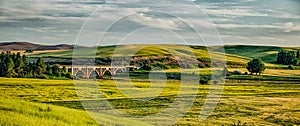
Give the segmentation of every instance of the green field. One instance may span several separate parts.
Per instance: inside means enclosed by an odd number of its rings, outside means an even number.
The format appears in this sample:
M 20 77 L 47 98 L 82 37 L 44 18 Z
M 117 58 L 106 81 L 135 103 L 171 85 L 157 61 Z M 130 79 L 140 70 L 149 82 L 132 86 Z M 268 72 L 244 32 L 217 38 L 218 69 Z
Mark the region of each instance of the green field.
M 226 125 L 231 126 L 239 124 L 244 125 L 300 125 L 300 69 L 289 70 L 283 65 L 275 64 L 277 52 L 282 49 L 289 50 L 295 50 L 300 48 L 293 48 L 258 46 L 225 46 L 227 66 L 229 71 L 239 70 L 243 73 L 247 72 L 244 66 L 251 58 L 260 58 L 265 62 L 268 67 L 261 76 L 249 75 L 232 75 L 227 77 L 221 99 L 212 113 L 206 120 L 200 122 L 199 117 L 202 107 L 210 91 L 211 81 L 207 84 L 201 84 L 189 81 L 183 83 L 179 80 L 163 80 L 164 75 L 154 77 L 154 80 L 149 80 L 149 72 L 145 71 L 137 71 L 130 74 L 130 80 L 122 78 L 115 80 L 106 79 L 96 80 L 56 80 L 34 79 L 6 78 L 0 78 L 0 125 L 98 125 L 98 123 L 112 125 L 144 125 L 148 122 L 152 125 L 167 125 L 172 119 L 173 113 L 167 113 L 165 118 L 150 117 L 167 109 L 174 101 L 178 100 L 183 103 L 192 100 L 191 105 L 181 119 L 177 121 L 176 125 Z M 207 48 L 194 46 L 172 45 L 123 45 L 118 47 L 114 46 L 101 47 L 97 48 L 84 48 L 76 51 L 78 58 L 107 58 L 113 56 L 126 56 L 133 50 L 138 49 L 133 56 L 159 57 L 172 55 L 186 57 L 190 57 L 192 52 L 196 57 L 207 60 L 211 57 L 220 61 L 223 54 L 218 47 L 208 47 L 213 52 L 208 52 Z M 131 119 L 115 116 L 109 113 L 97 113 L 97 109 L 92 109 L 94 112 L 87 113 L 78 96 L 78 86 L 88 94 L 85 99 L 80 98 L 85 102 L 89 101 L 94 102 L 97 98 L 101 103 L 106 101 L 115 109 L 122 113 L 126 113 L 132 117 Z M 26 54 L 32 58 L 38 57 L 63 58 L 71 59 L 73 55 L 73 51 L 69 51 L 51 52 L 45 52 L 32 54 Z M 211 68 L 203 68 L 199 69 L 191 68 L 184 72 L 193 75 L 209 75 L 213 72 Z M 167 69 L 163 69 L 163 72 L 170 74 L 183 72 L 178 68 L 171 68 Z M 130 82 L 142 93 L 135 93 L 130 84 Z M 156 96 L 152 96 L 157 89 L 162 89 L 160 93 Z M 153 90 L 147 90 L 154 84 L 156 84 Z M 149 117 L 148 121 L 144 121 L 141 117 Z M 131 95 L 123 94 L 127 92 L 133 91 Z M 177 110 L 182 110 L 185 108 L 179 106 Z M 181 88 L 187 89 L 180 92 Z M 195 101 L 191 96 L 196 96 Z M 159 71 L 151 71 L 156 74 Z M 177 95 L 183 93 L 183 97 Z M 216 68 L 215 69 L 221 70 L 224 68 Z M 100 92 L 103 97 L 99 97 Z M 161 85 L 165 82 L 165 86 Z
M 242 75 L 235 75 L 226 80 L 226 84 L 221 99 L 216 108 L 206 121 L 199 121 L 198 116 L 209 89 L 209 85 L 200 85 L 196 87 L 187 87 L 190 88 L 198 88 L 198 92 L 183 92 L 186 93 L 196 93 L 197 97 L 192 106 L 184 117 L 175 124 L 182 125 L 229 125 L 240 122 L 244 124 L 253 125 L 300 125 L 300 77 L 294 76 L 292 80 L 276 80 L 276 77 L 266 76 L 261 76 L 262 79 L 258 81 L 254 77 Z M 57 125 L 94 125 L 97 123 L 84 112 L 77 96 L 73 80 L 50 80 L 28 79 L 20 79 L 0 78 L 1 112 L 1 125 Z M 122 94 L 116 86 L 113 80 L 98 80 L 97 83 L 106 98 L 101 100 L 108 100 L 110 104 L 120 111 L 134 115 L 145 116 L 160 112 L 169 106 L 176 97 L 180 84 L 180 80 L 168 80 L 166 86 L 163 91 L 157 98 L 143 102 L 130 99 Z M 124 124 L 140 124 L 131 120 L 121 119 L 99 114 L 96 114 L 97 120 L 106 120 L 120 122 Z M 132 79 L 134 85 L 142 90 L 149 88 L 149 81 L 142 79 Z M 87 84 L 96 82 L 94 81 L 79 81 Z M 164 121 L 156 123 L 164 124 Z M 300 72 L 295 69 L 294 72 Z M 238 78 L 247 78 L 242 80 Z M 145 96 L 139 96 L 141 99 Z

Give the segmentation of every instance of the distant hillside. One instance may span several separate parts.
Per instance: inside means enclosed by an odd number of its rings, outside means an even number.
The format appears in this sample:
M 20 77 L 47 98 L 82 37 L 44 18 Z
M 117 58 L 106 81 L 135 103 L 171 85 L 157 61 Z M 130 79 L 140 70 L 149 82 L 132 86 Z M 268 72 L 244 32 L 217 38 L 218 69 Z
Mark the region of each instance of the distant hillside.
M 277 54 L 279 50 L 293 50 L 295 51 L 300 48 L 298 47 L 286 47 L 268 46 L 262 46 L 244 45 L 226 45 L 225 47 L 224 45 L 225 51 L 228 55 L 229 54 L 237 55 L 249 58 L 249 59 L 254 58 L 259 58 L 263 60 L 264 62 L 273 63 L 275 62 L 277 58 Z M 214 51 L 218 51 L 221 49 L 217 49 Z
M 96 49 L 95 47 L 91 48 L 84 48 L 77 50 L 76 49 L 76 54 L 77 58 L 100 58 L 115 57 L 130 56 L 128 53 L 135 49 L 138 52 L 135 52 L 134 56 L 138 56 L 142 57 L 144 56 L 149 57 L 147 56 L 156 57 L 163 57 L 172 55 L 175 56 L 190 57 L 193 53 L 197 59 L 205 61 L 208 61 L 211 57 L 215 59 L 220 60 L 219 58 L 222 56 L 222 52 L 208 52 L 206 48 L 207 47 L 198 47 L 192 46 L 192 48 L 189 47 L 191 46 L 177 45 L 121 45 L 119 46 L 108 46 L 100 47 Z M 38 57 L 51 58 L 52 62 L 54 58 L 59 59 L 61 58 L 70 59 L 72 58 L 75 52 L 71 51 L 73 50 L 70 50 L 66 51 L 54 52 L 50 52 L 35 54 L 28 54 L 29 57 Z M 232 64 L 237 64 L 239 65 L 244 64 L 249 61 L 249 58 L 240 56 L 238 55 L 226 55 L 226 60 Z
M 99 47 L 98 49 L 92 48 L 85 48 L 77 50 L 78 56 L 82 58 L 94 58 L 92 57 L 100 58 L 111 57 L 112 55 L 117 56 L 126 56 L 126 53 L 132 50 L 140 48 L 140 50 L 135 53 L 135 56 L 159 56 L 174 55 L 172 54 L 183 56 L 190 56 L 189 51 L 193 52 L 197 58 L 208 59 L 212 56 L 212 57 L 216 58 L 222 54 L 222 47 L 214 46 L 216 47 L 208 47 L 214 50 L 213 52 L 207 52 L 206 47 L 189 46 L 191 47 L 187 46 L 179 45 L 150 45 L 146 48 L 141 49 L 141 46 L 145 45 L 122 45 L 117 47 L 122 50 L 115 52 L 116 46 L 111 46 Z M 265 46 L 261 46 L 239 45 L 227 45 L 224 46 L 226 54 L 226 59 L 229 64 L 245 64 L 253 58 L 261 58 L 265 62 L 267 66 L 271 66 L 275 65 L 273 61 L 276 61 L 278 50 L 295 50 L 300 49 L 299 47 L 287 47 Z M 68 58 L 72 58 L 74 52 L 71 50 L 67 50 L 69 51 L 51 52 L 35 54 L 29 54 L 28 57 L 37 57 Z
M 37 50 L 67 50 L 74 49 L 74 45 L 61 44 L 57 45 L 44 45 L 36 44 L 28 42 L 3 42 L 1 43 L 0 44 L 0 51 L 7 51 L 24 50 L 28 49 Z M 82 46 L 78 47 L 81 48 L 81 47 Z

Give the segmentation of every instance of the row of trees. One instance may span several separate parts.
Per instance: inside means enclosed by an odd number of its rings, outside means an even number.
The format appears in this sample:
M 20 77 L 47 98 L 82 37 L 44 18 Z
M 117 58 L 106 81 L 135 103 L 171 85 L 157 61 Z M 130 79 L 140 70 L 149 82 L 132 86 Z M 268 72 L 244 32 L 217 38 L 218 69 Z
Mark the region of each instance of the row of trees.
M 277 63 L 287 65 L 297 65 L 298 61 L 300 58 L 300 54 L 299 49 L 296 53 L 293 51 L 280 50 L 278 53 L 277 62 Z
M 67 72 L 66 67 L 61 68 L 60 65 L 53 65 L 45 64 L 45 63 L 42 58 L 38 58 L 35 62 L 28 62 L 26 56 L 19 53 L 15 54 L 16 53 L 6 52 L 2 52 L 0 55 L 0 76 L 3 77 L 12 77 L 29 78 L 34 77 L 39 78 L 58 77 L 72 78 L 72 77 L 71 73 Z

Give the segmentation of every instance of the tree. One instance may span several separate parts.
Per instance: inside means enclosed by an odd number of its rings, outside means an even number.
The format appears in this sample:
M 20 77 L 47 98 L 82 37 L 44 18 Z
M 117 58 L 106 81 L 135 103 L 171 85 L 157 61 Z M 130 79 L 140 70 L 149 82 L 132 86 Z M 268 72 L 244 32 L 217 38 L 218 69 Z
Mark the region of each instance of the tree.
M 281 50 L 278 52 L 277 63 L 287 65 L 296 65 L 297 63 L 297 58 L 295 57 L 297 57 L 294 51 L 289 51 Z
M 25 65 L 22 59 L 20 52 L 19 51 L 15 57 L 14 61 L 15 65 L 14 67 L 15 69 L 16 74 L 17 72 L 18 77 L 22 77 L 23 75 L 24 65 Z
M 62 69 L 61 69 L 59 64 L 56 64 L 52 66 L 52 74 L 58 77 L 61 77 L 62 71 Z
M 67 70 L 66 66 L 63 66 L 62 70 L 62 74 L 66 75 L 67 74 Z
M 0 76 L 3 76 L 1 77 L 5 76 L 5 61 L 3 60 L 5 60 L 4 56 L 5 58 L 5 54 L 3 51 L 0 55 Z
M 36 68 L 35 63 L 29 63 L 28 66 L 28 74 L 27 72 L 28 77 L 32 77 L 36 75 Z
M 46 67 L 46 74 L 52 76 L 52 72 L 53 74 L 52 69 L 51 65 L 47 64 Z
M 23 74 L 22 78 L 23 77 L 29 73 L 29 64 L 27 62 L 27 58 L 24 54 L 22 57 L 22 62 L 24 63 L 23 67 L 23 71 L 22 76 Z
M 13 59 L 10 57 L 8 57 L 7 60 L 6 64 L 7 63 L 6 67 L 7 65 L 6 76 L 7 77 L 14 77 L 15 76 L 14 65 Z
M 247 67 L 247 69 L 251 74 L 254 73 L 257 75 L 257 74 L 261 75 L 259 74 L 263 73 L 266 68 L 264 64 L 261 59 L 253 59 L 249 62 L 248 63 L 246 69 Z
M 41 57 L 39 57 L 36 63 L 36 73 L 39 75 L 43 75 L 46 70 L 46 65 Z
M 300 59 L 300 50 L 297 50 L 296 58 Z
M 62 77 L 72 78 L 72 77 L 71 73 L 67 72 L 67 68 L 65 67 L 61 68 L 59 64 L 53 65 L 46 65 L 42 58 L 38 58 L 35 62 L 27 62 L 27 59 L 25 55 L 21 56 L 20 52 L 16 54 L 8 51 L 6 52 L 1 52 L 0 55 L 0 76 L 3 77 L 29 77 L 48 78 L 47 76 L 50 75 L 50 76 L 54 75 L 58 77 L 64 76 Z

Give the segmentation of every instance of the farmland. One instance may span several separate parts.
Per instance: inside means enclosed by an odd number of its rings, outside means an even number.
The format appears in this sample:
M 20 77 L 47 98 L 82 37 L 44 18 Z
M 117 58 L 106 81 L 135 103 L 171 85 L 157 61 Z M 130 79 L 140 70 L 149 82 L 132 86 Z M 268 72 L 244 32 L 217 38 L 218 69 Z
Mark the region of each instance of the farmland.
M 100 124 L 119 125 L 146 125 L 145 122 L 154 125 L 167 125 L 169 121 L 174 121 L 171 113 L 165 114 L 166 117 L 158 119 L 151 116 L 161 112 L 171 106 L 173 102 L 177 100 L 181 102 L 192 101 L 190 106 L 183 114 L 179 121 L 177 119 L 175 125 L 233 125 L 237 124 L 254 125 L 300 125 L 300 71 L 297 65 L 294 69 L 288 69 L 287 65 L 275 64 L 276 52 L 281 49 L 294 50 L 298 48 L 250 46 L 247 48 L 243 46 L 225 46 L 227 66 L 229 72 L 240 71 L 241 75 L 232 74 L 227 76 L 220 100 L 211 115 L 203 122 L 198 119 L 207 96 L 210 92 L 210 87 L 215 84 L 213 81 L 203 84 L 191 80 L 183 81 L 177 78 L 168 78 L 163 74 L 182 74 L 180 67 L 168 67 L 158 70 L 147 71 L 147 70 L 134 71 L 129 74 L 130 78 L 117 78 L 114 80 L 109 78 L 88 80 L 65 80 L 22 78 L 0 78 L 0 97 L 1 101 L 0 108 L 0 125 L 96 125 Z M 123 45 L 120 50 L 116 51 L 117 46 L 98 47 L 100 48 L 84 48 L 77 50 L 78 58 L 108 58 L 112 56 L 124 56 L 133 49 L 141 49 L 133 54 L 138 57 L 152 57 L 156 58 L 174 55 L 188 57 L 190 53 L 193 53 L 197 59 L 209 60 L 211 55 L 214 58 L 222 57 L 223 53 L 219 47 L 208 47 L 213 52 L 208 52 L 207 48 L 194 46 L 192 47 L 180 45 Z M 97 111 L 85 111 L 84 101 L 95 101 L 95 99 L 101 102 L 108 101 L 112 108 L 133 117 L 129 119 L 121 117 L 113 116 L 109 113 L 97 113 Z M 72 59 L 73 53 L 70 49 L 65 51 L 44 51 L 33 53 L 25 53 L 28 57 L 33 59 L 38 57 L 58 59 Z M 262 58 L 268 68 L 264 72 L 261 76 L 252 75 L 248 73 L 245 67 L 246 63 L 254 57 Z M 182 73 L 197 76 L 210 76 L 213 70 L 218 70 L 222 72 L 223 68 L 211 68 L 207 66 L 198 69 L 194 67 L 188 68 Z M 85 100 L 80 95 L 80 87 L 83 87 L 84 93 L 89 93 L 93 95 L 87 95 Z M 149 117 L 147 122 L 139 119 L 142 117 Z M 183 106 L 177 106 L 179 111 L 185 108 Z M 156 95 L 154 95 L 156 91 L 161 91 Z M 133 88 L 140 92 L 135 93 Z M 129 95 L 123 92 L 132 92 Z M 189 96 L 196 96 L 194 99 Z M 103 96 L 99 98 L 99 93 Z M 178 96 L 179 94 L 183 95 L 184 97 Z M 181 91 L 181 88 L 187 89 Z M 85 53 L 90 51 L 91 54 Z M 95 49 L 94 52 L 90 49 Z M 159 76 L 152 76 L 156 74 Z
M 215 110 L 209 118 L 202 122 L 197 119 L 199 113 L 209 89 L 209 85 L 201 85 L 193 88 L 198 88 L 197 97 L 192 107 L 182 119 L 176 124 L 183 125 L 228 125 L 240 122 L 255 125 L 265 125 L 300 124 L 300 91 L 300 78 L 296 77 L 292 80 L 283 80 L 279 81 L 275 80 L 258 81 L 249 79 L 250 80 L 234 80 L 236 76 L 232 76 L 232 79 L 227 79 L 221 99 Z M 30 113 L 31 110 L 30 105 L 32 104 L 47 109 L 47 106 L 53 107 L 53 112 L 62 113 L 60 109 L 67 111 L 71 111 L 75 113 L 84 113 L 82 106 L 77 96 L 73 80 L 51 80 L 29 79 L 17 79 L 1 78 L 0 85 L 1 97 L 7 99 L 18 99 L 16 100 L 4 100 L 4 101 L 13 103 L 7 103 L 1 106 L 3 112 L 4 111 L 10 109 L 20 109 L 22 104 L 26 103 L 28 106 L 20 116 Z M 168 80 L 167 84 L 163 92 L 154 100 L 150 100 L 145 104 L 139 104 L 138 101 L 130 100 L 120 93 L 113 80 L 98 80 L 97 82 L 106 99 L 118 110 L 136 115 L 152 114 L 148 112 L 150 109 L 152 113 L 158 112 L 166 107 L 174 100 L 180 81 L 178 80 Z M 148 88 L 149 81 L 134 79 L 133 81 L 135 86 L 141 88 Z M 94 123 L 92 119 L 87 117 L 80 123 L 85 124 Z M 11 122 L 4 122 L 7 124 L 14 122 L 19 118 L 10 118 Z M 2 118 L 8 118 L 9 114 L 1 114 Z M 56 121 L 69 120 L 64 118 L 56 118 Z M 84 81 L 84 83 L 94 83 L 96 82 Z M 14 104 L 14 106 L 4 106 L 7 104 Z M 157 105 L 161 105 L 160 109 L 155 108 Z M 35 123 L 35 119 L 31 119 L 32 123 Z M 52 118 L 46 118 L 50 122 Z M 50 125 L 53 123 L 46 123 L 45 124 Z M 292 72 L 300 72 L 295 70 Z M 108 118 L 102 116 L 103 119 Z

